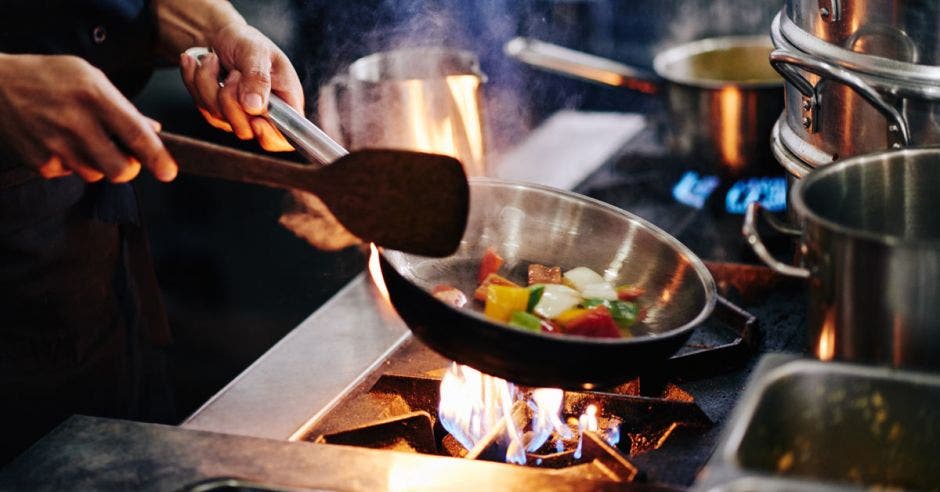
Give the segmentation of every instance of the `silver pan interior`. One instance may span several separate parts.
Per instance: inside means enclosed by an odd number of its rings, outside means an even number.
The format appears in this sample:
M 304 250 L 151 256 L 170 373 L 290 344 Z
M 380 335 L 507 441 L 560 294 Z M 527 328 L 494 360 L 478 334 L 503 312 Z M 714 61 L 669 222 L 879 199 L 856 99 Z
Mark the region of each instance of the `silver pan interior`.
M 697 324 L 710 314 L 716 299 L 714 281 L 702 262 L 681 243 L 645 220 L 612 206 L 580 195 L 546 187 L 481 178 L 471 179 L 471 204 L 468 225 L 459 250 L 448 258 L 429 258 L 392 251 L 383 253 L 391 265 L 408 280 L 427 290 L 439 284 L 450 284 L 471 296 L 477 285 L 476 275 L 486 247 L 493 246 L 506 261 L 501 271 L 512 280 L 525 284 L 528 265 L 534 263 L 561 267 L 563 271 L 579 266 L 592 268 L 616 286 L 627 284 L 643 287 L 646 293 L 639 300 L 640 308 L 646 311 L 645 319 L 633 329 L 635 336 L 631 341 L 650 336 L 661 336 Z M 471 302 L 475 309 L 466 309 L 469 315 L 483 319 L 479 304 Z

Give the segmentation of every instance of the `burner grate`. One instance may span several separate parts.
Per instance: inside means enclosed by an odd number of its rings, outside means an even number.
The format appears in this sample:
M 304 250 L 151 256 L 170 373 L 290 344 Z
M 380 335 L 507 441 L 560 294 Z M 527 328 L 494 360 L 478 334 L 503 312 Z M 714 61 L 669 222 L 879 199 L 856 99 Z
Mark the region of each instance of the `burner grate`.
M 688 485 L 711 452 L 723 414 L 716 410 L 733 404 L 740 383 L 762 341 L 755 316 L 722 298 L 708 321 L 698 328 L 684 348 L 654 373 L 643 374 L 619 386 L 595 391 L 566 392 L 562 410 L 563 418 L 581 416 L 589 404 L 597 405 L 601 422 L 614 417 L 620 422 L 620 442 L 612 447 L 599 436 L 585 432 L 582 461 L 575 461 L 570 450 L 557 454 L 553 448 L 542 448 L 537 455 L 527 454 L 527 464 L 540 463 L 540 472 L 587 479 L 649 482 L 655 484 Z M 507 454 L 484 440 L 469 452 L 444 430 L 437 418 L 441 379 L 450 362 L 412 338 L 403 343 L 385 362 L 322 417 L 309 423 L 300 439 L 317 442 L 332 443 L 463 458 L 467 457 L 502 462 Z M 766 275 L 765 269 L 748 265 L 708 263 L 722 295 L 746 302 L 750 294 L 760 296 L 780 285 L 776 277 Z M 418 426 L 418 436 L 408 434 Z M 602 444 L 590 443 L 596 437 Z

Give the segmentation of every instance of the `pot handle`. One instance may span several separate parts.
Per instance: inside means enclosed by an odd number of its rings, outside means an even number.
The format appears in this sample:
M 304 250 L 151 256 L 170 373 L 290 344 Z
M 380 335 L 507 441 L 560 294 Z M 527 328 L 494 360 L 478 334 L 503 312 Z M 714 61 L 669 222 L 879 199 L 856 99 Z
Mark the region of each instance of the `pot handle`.
M 658 77 L 647 72 L 612 60 L 581 52 L 553 44 L 525 37 L 515 37 L 504 45 L 504 51 L 509 57 L 534 67 L 607 85 L 627 88 L 649 94 L 658 93 L 660 81 Z
M 893 106 L 883 99 L 879 93 L 862 79 L 849 71 L 802 53 L 797 54 L 785 49 L 777 49 L 770 53 L 770 64 L 805 97 L 809 100 L 810 107 L 805 109 L 813 114 L 804 121 L 814 132 L 818 127 L 818 119 L 817 115 L 820 99 L 817 89 L 818 85 L 814 86 L 801 74 L 796 67 L 824 78 L 832 79 L 847 86 L 864 99 L 883 115 L 889 123 L 888 129 L 891 134 L 896 136 L 897 140 L 891 147 L 909 146 L 910 142 L 910 130 L 905 117 Z
M 811 275 L 808 269 L 793 266 L 778 260 L 767 250 L 756 228 L 757 214 L 759 210 L 770 226 L 782 233 L 790 235 L 800 235 L 801 231 L 782 223 L 770 214 L 757 202 L 753 202 L 748 205 L 742 229 L 742 233 L 754 252 L 765 264 L 778 273 L 787 276 L 806 279 Z

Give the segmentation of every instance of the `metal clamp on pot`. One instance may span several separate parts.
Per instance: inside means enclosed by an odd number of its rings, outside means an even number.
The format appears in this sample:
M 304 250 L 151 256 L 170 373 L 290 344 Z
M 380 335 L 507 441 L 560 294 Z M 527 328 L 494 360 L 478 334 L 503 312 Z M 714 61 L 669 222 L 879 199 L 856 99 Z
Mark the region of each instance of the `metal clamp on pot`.
M 940 302 L 940 215 L 940 194 L 936 193 L 935 184 L 940 181 L 940 147 L 888 151 L 850 158 L 814 171 L 796 183 L 790 194 L 790 207 L 802 225 L 799 231 L 770 219 L 770 225 L 781 232 L 800 236 L 801 268 L 774 259 L 763 244 L 756 227 L 760 206 L 752 203 L 748 210 L 742 232 L 757 255 L 779 274 L 808 279 L 808 325 L 812 349 L 821 360 L 833 359 L 919 369 L 940 370 Z
M 770 54 L 770 63 L 804 98 L 800 106 L 803 112 L 800 123 L 810 134 L 819 131 L 819 110 L 822 98 L 818 88 L 828 79 L 834 80 L 848 87 L 879 111 L 889 123 L 890 147 L 895 148 L 910 145 L 910 131 L 907 122 L 898 110 L 882 98 L 878 92 L 858 76 L 846 70 L 827 63 L 808 55 L 789 52 L 785 50 L 777 49 Z M 814 86 L 800 73 L 798 68 L 822 77 Z
M 786 79 L 785 90 L 786 110 L 772 131 L 771 144 L 774 155 L 794 179 L 801 179 L 805 170 L 827 165 L 837 160 L 895 148 L 940 145 L 940 125 L 937 117 L 940 100 L 940 67 L 937 62 L 935 8 L 890 1 L 877 5 L 861 4 L 844 9 L 837 0 L 823 2 L 790 0 L 771 24 L 771 38 L 777 50 L 771 55 L 771 63 Z

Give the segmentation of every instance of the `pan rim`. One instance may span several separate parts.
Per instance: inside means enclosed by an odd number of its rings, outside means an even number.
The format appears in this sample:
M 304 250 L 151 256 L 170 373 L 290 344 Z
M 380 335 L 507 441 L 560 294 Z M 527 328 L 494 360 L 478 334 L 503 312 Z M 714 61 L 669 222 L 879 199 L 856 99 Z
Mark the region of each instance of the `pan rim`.
M 520 189 L 531 189 L 552 194 L 558 194 L 579 202 L 583 202 L 621 216 L 646 228 L 659 240 L 664 242 L 684 258 L 693 269 L 701 282 L 704 291 L 705 301 L 697 315 L 684 324 L 663 332 L 625 338 L 598 338 L 579 335 L 564 335 L 520 330 L 503 323 L 498 323 L 488 319 L 482 314 L 472 309 L 459 308 L 437 299 L 423 287 L 404 274 L 395 265 L 395 261 L 380 247 L 380 254 L 398 276 L 414 287 L 424 292 L 437 303 L 463 316 L 469 316 L 492 327 L 507 331 L 515 336 L 531 337 L 535 339 L 577 345 L 588 343 L 613 346 L 638 344 L 651 340 L 663 340 L 682 335 L 705 321 L 713 311 L 718 297 L 716 283 L 702 260 L 687 247 L 675 238 L 650 222 L 630 212 L 602 201 L 574 192 L 535 183 L 487 177 L 472 177 L 468 179 L 472 189 L 474 184 L 497 186 Z M 407 254 L 390 249 L 389 253 Z
M 745 80 L 726 80 L 714 78 L 685 76 L 676 74 L 675 70 L 671 68 L 674 63 L 686 61 L 708 52 L 716 52 L 736 48 L 768 48 L 768 66 L 769 64 L 769 53 L 773 50 L 774 46 L 769 35 L 731 35 L 706 38 L 675 45 L 655 55 L 653 62 L 654 71 L 658 76 L 671 83 L 701 89 L 721 89 L 729 87 L 735 87 L 746 90 L 773 89 L 782 89 L 784 85 L 784 78 Z

